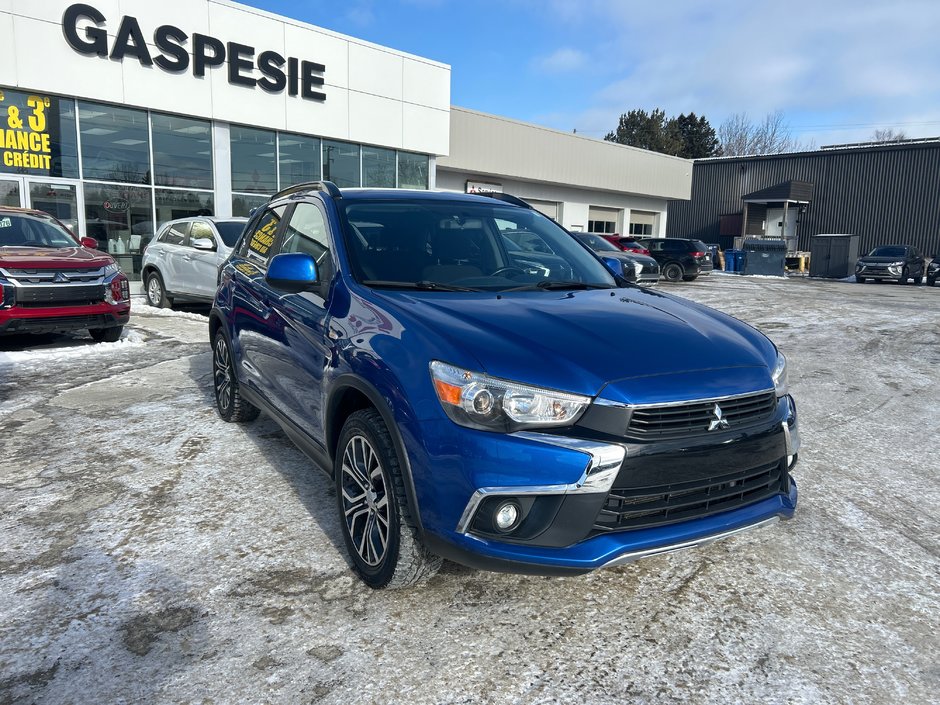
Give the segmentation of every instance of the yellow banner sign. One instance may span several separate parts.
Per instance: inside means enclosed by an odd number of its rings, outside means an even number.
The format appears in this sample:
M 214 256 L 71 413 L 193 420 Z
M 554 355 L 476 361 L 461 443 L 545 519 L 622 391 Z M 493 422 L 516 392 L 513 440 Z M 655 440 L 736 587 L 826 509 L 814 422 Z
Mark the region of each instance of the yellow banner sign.
M 50 170 L 52 158 L 51 141 L 48 131 L 47 111 L 51 104 L 51 98 L 42 96 L 32 95 L 26 96 L 25 105 L 0 90 L 0 161 L 5 168 Z

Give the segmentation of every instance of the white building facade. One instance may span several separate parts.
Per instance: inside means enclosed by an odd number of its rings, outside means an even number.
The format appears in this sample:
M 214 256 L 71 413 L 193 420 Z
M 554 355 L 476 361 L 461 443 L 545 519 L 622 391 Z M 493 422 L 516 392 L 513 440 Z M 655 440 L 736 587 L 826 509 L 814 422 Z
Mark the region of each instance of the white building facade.
M 39 208 L 52 213 L 117 256 L 125 272 L 139 273 L 141 253 L 160 222 L 196 214 L 244 215 L 279 189 L 294 183 L 328 178 L 341 186 L 433 188 L 435 156 L 449 152 L 450 67 L 225 0 L 91 0 L 86 4 L 57 0 L 0 0 L 0 204 Z

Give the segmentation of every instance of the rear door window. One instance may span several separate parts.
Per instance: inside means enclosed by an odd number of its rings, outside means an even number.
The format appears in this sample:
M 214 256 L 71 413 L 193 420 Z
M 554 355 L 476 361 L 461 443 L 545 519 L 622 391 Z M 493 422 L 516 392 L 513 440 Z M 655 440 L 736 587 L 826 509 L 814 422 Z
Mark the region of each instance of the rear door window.
M 158 242 L 174 245 L 183 245 L 189 235 L 190 227 L 190 222 L 186 222 L 174 223 L 170 224 L 160 237 Z

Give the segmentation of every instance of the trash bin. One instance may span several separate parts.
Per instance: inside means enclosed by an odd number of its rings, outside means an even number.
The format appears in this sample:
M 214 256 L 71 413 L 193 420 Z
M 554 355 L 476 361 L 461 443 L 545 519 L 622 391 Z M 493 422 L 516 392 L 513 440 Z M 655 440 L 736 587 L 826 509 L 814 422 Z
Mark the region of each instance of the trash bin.
M 731 249 L 727 249 L 724 251 L 725 259 L 725 272 L 740 273 L 744 254 L 742 250 Z
M 743 248 L 744 254 L 744 263 L 741 272 L 746 275 L 761 275 L 784 276 L 787 247 L 785 240 L 761 240 L 749 239 L 744 242 Z
M 717 269 L 719 266 L 719 246 L 714 244 L 707 245 L 710 256 L 712 262 L 713 268 Z

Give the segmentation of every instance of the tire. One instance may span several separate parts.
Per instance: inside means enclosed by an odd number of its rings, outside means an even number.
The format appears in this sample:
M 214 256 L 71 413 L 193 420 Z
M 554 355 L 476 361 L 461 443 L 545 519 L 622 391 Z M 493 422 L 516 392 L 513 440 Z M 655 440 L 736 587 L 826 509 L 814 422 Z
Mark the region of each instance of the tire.
M 867 280 L 863 277 L 858 275 L 855 275 L 855 281 L 860 284 L 864 284 Z
M 213 345 L 213 383 L 217 410 L 221 418 L 226 422 L 243 423 L 255 420 L 260 412 L 258 408 L 248 402 L 241 396 L 233 364 L 229 342 L 223 332 L 218 330 Z
M 686 282 L 691 282 L 697 279 L 697 275 L 687 275 L 682 277 L 682 280 Z
M 926 280 L 926 284 L 929 286 L 935 286 L 936 284 L 936 278 L 931 279 L 933 278 L 928 277 Z
M 365 583 L 375 589 L 394 589 L 410 586 L 435 575 L 443 560 L 429 552 L 421 542 L 407 502 L 400 464 L 390 433 L 378 412 L 372 408 L 356 411 L 346 420 L 341 433 L 334 462 L 334 473 L 338 511 L 345 544 L 354 570 Z
M 120 339 L 123 331 L 123 325 L 104 328 L 97 328 L 89 329 L 89 332 L 92 338 L 97 342 L 107 342 L 111 343 L 116 342 Z
M 919 275 L 918 275 L 913 278 L 913 282 L 915 286 L 919 286 L 922 285 L 923 281 L 923 273 L 922 269 Z
M 158 272 L 154 271 L 147 275 L 145 291 L 148 304 L 154 307 L 161 308 L 168 308 L 172 306 L 172 301 L 166 294 L 166 290 L 161 276 Z
M 678 282 L 684 277 L 684 271 L 681 265 L 676 262 L 670 262 L 663 268 L 662 273 L 663 277 L 670 282 Z
M 905 267 L 902 271 L 901 277 L 899 278 L 898 283 L 900 285 L 906 285 L 909 277 L 909 270 Z

